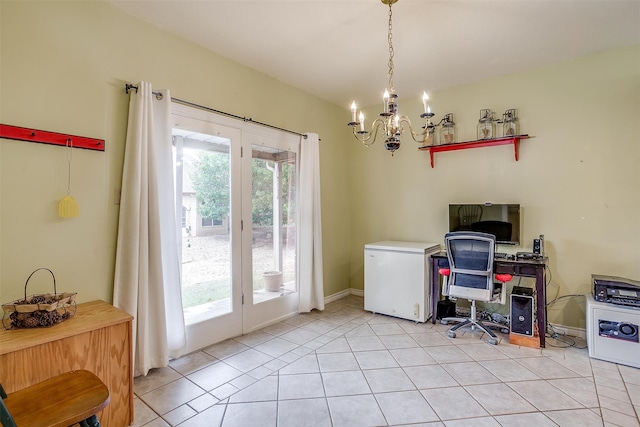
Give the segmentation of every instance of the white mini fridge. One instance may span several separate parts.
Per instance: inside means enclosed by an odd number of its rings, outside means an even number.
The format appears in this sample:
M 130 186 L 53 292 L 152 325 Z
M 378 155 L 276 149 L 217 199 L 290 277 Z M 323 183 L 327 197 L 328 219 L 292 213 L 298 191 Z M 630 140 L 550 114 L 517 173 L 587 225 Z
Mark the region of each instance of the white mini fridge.
M 365 264 L 364 281 L 364 308 L 368 311 L 420 322 L 425 322 L 431 317 L 431 277 L 430 258 L 432 254 L 440 251 L 440 244 L 434 243 L 391 241 L 384 241 L 365 245 L 364 252 Z

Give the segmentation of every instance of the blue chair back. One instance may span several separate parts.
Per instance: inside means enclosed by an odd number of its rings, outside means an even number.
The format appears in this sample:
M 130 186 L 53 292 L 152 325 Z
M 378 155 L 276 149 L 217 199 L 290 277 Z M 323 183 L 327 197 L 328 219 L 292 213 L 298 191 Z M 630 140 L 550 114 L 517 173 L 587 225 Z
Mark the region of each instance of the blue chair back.
M 493 269 L 495 241 L 495 236 L 491 234 L 469 231 L 448 232 L 445 236 L 445 245 L 450 266 L 449 285 L 449 296 L 485 301 L 491 301 L 493 294 Z

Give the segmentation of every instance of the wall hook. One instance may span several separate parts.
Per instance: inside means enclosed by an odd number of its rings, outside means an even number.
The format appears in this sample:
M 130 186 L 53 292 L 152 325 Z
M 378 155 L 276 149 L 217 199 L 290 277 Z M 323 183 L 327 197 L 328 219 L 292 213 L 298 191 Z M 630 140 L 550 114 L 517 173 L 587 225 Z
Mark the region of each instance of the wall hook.
M 2 124 L 0 124 L 0 138 L 48 144 L 66 146 L 72 141 L 73 148 L 81 148 L 99 151 L 105 151 L 105 141 L 100 139 L 91 138 L 46 131 L 38 130 Z

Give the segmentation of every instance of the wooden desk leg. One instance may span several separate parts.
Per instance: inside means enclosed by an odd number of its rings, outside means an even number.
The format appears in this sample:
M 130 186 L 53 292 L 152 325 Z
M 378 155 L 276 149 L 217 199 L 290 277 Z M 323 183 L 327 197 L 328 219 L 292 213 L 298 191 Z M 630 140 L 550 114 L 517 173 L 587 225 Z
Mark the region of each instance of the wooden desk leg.
M 546 292 L 545 273 L 546 265 L 536 268 L 536 309 L 538 333 L 539 333 L 540 347 L 545 348 L 546 324 Z

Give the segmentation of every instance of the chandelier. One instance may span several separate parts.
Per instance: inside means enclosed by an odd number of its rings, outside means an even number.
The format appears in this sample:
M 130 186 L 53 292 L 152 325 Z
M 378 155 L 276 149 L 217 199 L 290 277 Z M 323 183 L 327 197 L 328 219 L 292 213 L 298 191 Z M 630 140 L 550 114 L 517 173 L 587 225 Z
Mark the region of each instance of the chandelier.
M 414 130 L 408 117 L 399 114 L 397 100 L 398 96 L 395 92 L 393 84 L 394 65 L 393 61 L 394 55 L 392 36 L 392 5 L 399 0 L 380 0 L 389 7 L 388 34 L 389 57 L 388 64 L 388 86 L 383 95 L 383 110 L 379 115 L 380 117 L 373 121 L 370 131 L 365 130 L 365 119 L 362 110 L 357 117 L 357 107 L 354 100 L 351 106 L 352 120 L 347 125 L 352 127 L 355 138 L 366 146 L 372 145 L 376 140 L 379 132 L 383 133 L 385 140 L 385 148 L 393 154 L 400 146 L 400 137 L 405 130 L 405 124 L 415 141 L 425 146 L 432 145 L 435 126 L 431 121 L 433 115 L 428 102 L 429 98 L 426 92 L 423 92 L 423 102 L 424 112 L 419 116 L 425 120 L 422 132 L 418 134 Z

